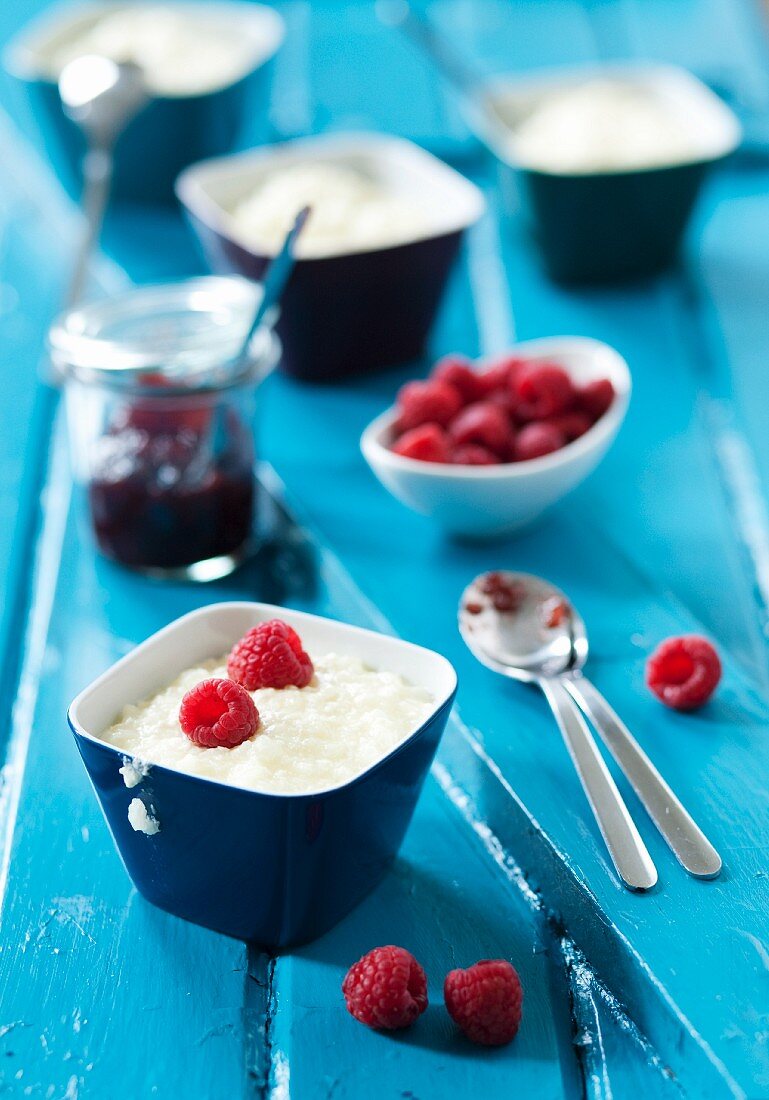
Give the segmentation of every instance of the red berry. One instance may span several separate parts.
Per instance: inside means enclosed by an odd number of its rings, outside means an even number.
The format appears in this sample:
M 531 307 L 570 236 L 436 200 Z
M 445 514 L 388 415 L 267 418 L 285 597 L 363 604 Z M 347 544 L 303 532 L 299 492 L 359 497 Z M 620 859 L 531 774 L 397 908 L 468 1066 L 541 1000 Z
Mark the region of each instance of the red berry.
M 458 355 L 449 355 L 438 361 L 431 372 L 431 379 L 442 381 L 449 384 L 458 390 L 465 402 L 471 402 L 480 398 L 483 394 L 483 389 L 478 372 L 473 369 L 470 360 Z
M 664 640 L 648 659 L 646 669 L 646 682 L 651 691 L 667 706 L 680 710 L 691 710 L 703 705 L 710 697 L 721 679 L 721 664 L 717 651 L 706 638 L 696 635 L 679 636 Z
M 412 381 L 404 385 L 398 392 L 397 403 L 399 412 L 398 426 L 401 431 L 406 431 L 431 422 L 445 427 L 459 411 L 464 403 L 461 393 L 452 384 L 436 379 L 432 379 L 425 381 Z
M 507 960 L 483 960 L 468 968 L 452 970 L 446 977 L 444 985 L 444 997 L 448 1013 L 472 1042 L 487 1046 L 499 1046 L 507 1044 L 515 1037 L 521 1022 L 523 992 L 519 977 L 513 966 Z
M 483 370 L 479 375 L 479 380 L 480 396 L 487 397 L 497 391 L 508 388 L 510 383 L 510 368 L 508 360 L 503 360 Z
M 294 630 L 285 622 L 276 619 L 261 623 L 247 632 L 234 646 L 228 658 L 227 669 L 229 678 L 251 691 L 261 688 L 272 688 L 281 689 L 290 685 L 300 688 L 304 687 L 311 681 L 314 671 L 312 661 L 303 649 L 301 640 Z
M 517 401 L 517 414 L 523 420 L 542 420 L 567 411 L 575 400 L 575 389 L 571 378 L 563 368 L 555 364 L 535 362 L 527 365 L 517 372 L 511 380 L 511 389 Z
M 487 401 L 473 403 L 463 409 L 452 421 L 448 429 L 450 438 L 455 445 L 474 443 L 482 445 L 501 457 L 506 456 L 512 448 L 514 438 L 509 418 L 499 406 Z
M 451 452 L 451 462 L 456 465 L 469 465 L 473 466 L 498 465 L 500 461 L 496 454 L 480 444 L 470 443 L 457 446 Z
M 436 463 L 447 463 L 451 461 L 448 438 L 442 428 L 438 424 L 430 423 L 404 432 L 392 446 L 391 450 L 395 453 L 407 458 Z
M 253 700 L 246 689 L 230 679 L 209 679 L 201 682 L 184 695 L 179 712 L 179 719 L 182 730 L 192 742 L 202 747 L 234 747 L 251 737 L 259 728 L 260 718 Z
M 390 945 L 372 949 L 350 968 L 343 982 L 342 989 L 348 1010 L 355 1019 L 369 1027 L 394 1030 L 408 1027 L 424 1012 L 428 1004 L 426 975 L 417 960 L 404 948 Z
M 557 428 L 564 436 L 567 442 L 571 442 L 585 434 L 592 427 L 593 421 L 584 413 L 576 410 L 550 418 L 547 422 Z
M 594 422 L 606 413 L 615 399 L 615 391 L 612 382 L 608 379 L 598 379 L 584 385 L 578 392 L 577 398 L 579 406 Z
M 566 443 L 566 439 L 562 432 L 551 423 L 544 421 L 528 423 L 519 432 L 516 441 L 515 456 L 518 461 L 526 461 L 552 453 L 562 448 Z

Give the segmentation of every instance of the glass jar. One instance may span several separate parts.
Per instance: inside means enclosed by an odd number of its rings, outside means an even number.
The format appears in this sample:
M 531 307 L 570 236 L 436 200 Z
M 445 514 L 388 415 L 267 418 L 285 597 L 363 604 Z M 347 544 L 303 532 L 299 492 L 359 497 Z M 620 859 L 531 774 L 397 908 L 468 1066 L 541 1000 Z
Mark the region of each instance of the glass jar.
M 261 288 L 242 279 L 209 276 L 166 285 L 139 288 L 112 299 L 88 305 L 65 314 L 50 328 L 49 345 L 54 368 L 65 383 L 65 399 L 74 477 L 84 489 L 96 542 L 102 553 L 121 564 L 155 575 L 208 580 L 226 575 L 245 557 L 252 539 L 255 499 L 253 418 L 257 383 L 276 363 L 280 353 L 274 333 L 266 329 L 257 332 L 245 363 L 237 356 L 258 302 Z

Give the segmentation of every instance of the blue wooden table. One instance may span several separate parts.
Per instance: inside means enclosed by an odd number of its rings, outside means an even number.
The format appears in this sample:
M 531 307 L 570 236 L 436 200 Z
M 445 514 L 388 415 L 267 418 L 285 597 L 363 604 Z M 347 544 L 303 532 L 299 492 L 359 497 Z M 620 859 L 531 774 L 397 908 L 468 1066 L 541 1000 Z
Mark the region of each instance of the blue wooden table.
M 490 73 L 586 59 L 642 56 L 682 62 L 729 96 L 747 119 L 751 145 L 712 178 L 678 268 L 645 285 L 568 293 L 549 284 L 516 216 L 502 217 L 494 171 L 461 124 L 456 102 L 409 47 L 376 23 L 371 4 L 286 0 L 289 39 L 277 61 L 272 122 L 277 136 L 355 126 L 405 133 L 451 160 L 486 190 L 491 214 L 471 233 L 434 334 L 433 350 L 493 354 L 515 339 L 560 333 L 588 334 L 613 343 L 631 364 L 635 391 L 628 420 L 612 453 L 592 478 L 537 528 L 515 540 L 477 548 L 450 542 L 375 485 L 357 450 L 358 434 L 404 379 L 428 363 L 335 387 L 313 388 L 274 375 L 262 391 L 260 429 L 266 491 L 265 542 L 257 560 L 230 580 L 203 588 L 149 583 L 98 558 L 81 529 L 56 398 L 38 379 L 46 326 L 59 304 L 79 223 L 35 146 L 33 120 L 11 80 L 2 82 L 0 210 L 0 574 L 5 582 L 0 624 L 0 906 L 0 1090 L 11 1097 L 93 1097 L 456 1098 L 473 1097 L 769 1097 L 769 309 L 769 52 L 759 9 L 749 0 L 436 0 L 429 12 Z M 443 651 L 460 671 L 459 703 L 401 854 L 384 884 L 334 931 L 307 947 L 277 959 L 154 910 L 135 894 L 119 861 L 64 723 L 65 706 L 87 681 L 155 629 L 200 603 L 243 597 L 272 600 L 400 634 Z M 625 783 L 619 780 L 660 871 L 660 884 L 645 896 L 621 888 L 542 699 L 525 689 L 497 681 L 466 654 L 454 627 L 457 595 L 476 572 L 496 565 L 545 573 L 571 594 L 591 627 L 593 675 L 725 856 L 724 874 L 712 883 L 693 881 L 676 865 Z M 344 971 L 365 949 L 391 941 L 413 949 L 429 971 L 431 1007 L 418 1028 L 397 1037 L 368 1032 L 346 1016 L 339 990 Z M 525 988 L 524 1023 L 513 1046 L 484 1053 L 457 1038 L 441 1006 L 441 978 L 450 967 L 501 954 L 513 960 Z M 113 212 L 94 276 L 99 290 L 201 270 L 201 262 L 176 213 L 124 208 Z M 710 632 L 725 656 L 725 680 L 715 701 L 695 717 L 665 712 L 643 688 L 644 657 L 662 637 L 689 629 Z M 0 8 L 0 38 L 7 39 L 44 1 L 24 0 Z

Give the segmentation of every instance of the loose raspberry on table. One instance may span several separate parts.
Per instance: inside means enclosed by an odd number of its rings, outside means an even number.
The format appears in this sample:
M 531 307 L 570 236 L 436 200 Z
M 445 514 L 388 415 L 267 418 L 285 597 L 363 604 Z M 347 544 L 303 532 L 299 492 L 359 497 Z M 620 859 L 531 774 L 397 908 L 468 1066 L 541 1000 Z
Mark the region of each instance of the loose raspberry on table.
M 471 361 L 460 355 L 449 355 L 438 361 L 433 368 L 431 374 L 432 379 L 448 383 L 458 390 L 465 402 L 472 402 L 482 397 L 484 392 L 479 373 L 472 368 Z
M 566 445 L 566 439 L 562 432 L 551 423 L 544 421 L 530 423 L 521 428 L 516 439 L 515 450 L 515 456 L 518 461 L 525 461 L 544 456 L 559 450 Z
M 390 945 L 372 949 L 350 968 L 343 982 L 342 989 L 348 1011 L 355 1019 L 371 1028 L 394 1030 L 408 1027 L 426 1010 L 428 1002 L 426 974 L 412 954 L 401 947 Z
M 532 363 L 523 367 L 511 377 L 511 387 L 514 397 L 517 401 L 517 414 L 521 420 L 529 421 L 545 419 L 567 411 L 572 405 L 575 399 L 575 387 L 569 374 L 559 365 L 548 363 Z
M 417 380 L 409 382 L 402 386 L 397 395 L 397 431 L 404 432 L 427 423 L 434 423 L 445 427 L 461 409 L 464 403 L 461 393 L 452 384 L 436 379 L 431 379 L 424 381 Z
M 227 669 L 229 678 L 250 691 L 260 688 L 273 688 L 280 689 L 290 686 L 301 688 L 309 684 L 314 672 L 312 661 L 303 648 L 301 640 L 295 631 L 285 622 L 276 619 L 261 623 L 247 632 L 233 648 L 228 658 Z
M 235 747 L 255 734 L 260 726 L 260 717 L 253 700 L 245 688 L 229 679 L 212 678 L 201 682 L 184 695 L 179 712 L 179 721 L 182 730 L 192 742 L 202 747 Z
M 393 452 L 407 458 L 436 463 L 447 463 L 451 460 L 449 440 L 441 427 L 433 422 L 404 432 L 390 448 Z
M 646 667 L 646 684 L 662 703 L 674 709 L 683 710 L 692 710 L 704 704 L 711 697 L 721 678 L 722 666 L 717 651 L 706 638 L 695 634 L 669 638 L 661 643 L 648 659 Z
M 449 1014 L 471 1041 L 485 1046 L 499 1046 L 507 1044 L 515 1037 L 521 1022 L 523 993 L 519 977 L 515 969 L 507 960 L 483 960 L 468 968 L 452 970 L 446 977 L 444 985 L 444 999 Z
M 599 379 L 588 383 L 579 389 L 577 396 L 579 407 L 595 422 L 608 411 L 616 396 L 613 384 L 609 379 Z
M 509 418 L 503 409 L 487 400 L 466 406 L 451 422 L 448 429 L 449 437 L 455 445 L 460 445 L 473 443 L 482 445 L 492 451 L 500 458 L 506 459 L 512 450 L 514 443 L 514 437 Z
M 479 444 L 467 443 L 453 448 L 451 452 L 451 464 L 478 466 L 499 464 L 499 457 L 487 448 Z

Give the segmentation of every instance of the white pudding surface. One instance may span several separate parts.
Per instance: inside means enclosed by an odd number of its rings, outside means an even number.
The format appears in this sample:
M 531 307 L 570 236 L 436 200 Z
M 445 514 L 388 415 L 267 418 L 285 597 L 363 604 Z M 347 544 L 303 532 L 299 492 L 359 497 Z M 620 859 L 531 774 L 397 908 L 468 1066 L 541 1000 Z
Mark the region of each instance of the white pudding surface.
M 224 18 L 216 18 L 208 11 L 196 11 L 193 6 L 179 7 L 172 5 L 134 4 L 102 14 L 79 33 L 69 37 L 52 51 L 49 61 L 50 70 L 56 78 L 67 63 L 86 54 L 104 56 L 118 63 L 133 62 L 142 68 L 147 85 L 155 93 L 171 96 L 202 94 L 230 84 L 249 70 L 253 55 L 253 44 Z
M 363 172 L 338 164 L 307 161 L 270 172 L 232 211 L 231 224 L 234 235 L 246 245 L 257 251 L 271 254 L 277 250 L 299 211 L 309 205 L 313 209 L 297 245 L 298 255 L 307 257 L 338 253 L 346 250 L 392 246 L 417 237 L 424 232 L 427 221 L 425 212 L 411 199 Z
M 250 693 L 262 719 L 257 734 L 234 748 L 201 748 L 189 740 L 179 725 L 179 709 L 183 696 L 200 681 L 211 678 L 227 678 L 226 655 L 186 670 L 166 688 L 137 704 L 125 707 L 118 721 L 101 735 L 102 739 L 142 766 L 156 764 L 239 787 L 277 794 L 309 794 L 339 786 L 360 775 L 392 751 L 426 721 L 433 709 L 433 699 L 425 689 L 412 685 L 396 673 L 371 669 L 355 657 L 330 653 L 312 657 L 316 673 L 307 688 L 259 689 Z
M 603 77 L 591 79 L 573 87 L 551 91 L 542 96 L 524 120 L 512 127 L 512 147 L 519 162 L 531 168 L 570 174 L 637 170 L 681 163 L 693 158 L 698 152 L 697 143 L 684 122 L 672 112 L 669 105 L 651 89 L 629 79 Z

